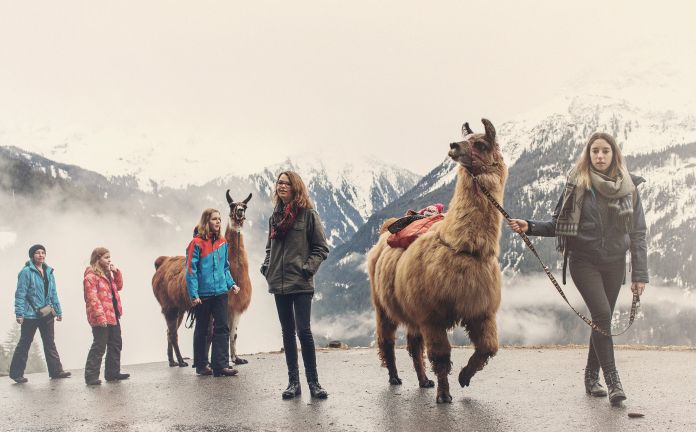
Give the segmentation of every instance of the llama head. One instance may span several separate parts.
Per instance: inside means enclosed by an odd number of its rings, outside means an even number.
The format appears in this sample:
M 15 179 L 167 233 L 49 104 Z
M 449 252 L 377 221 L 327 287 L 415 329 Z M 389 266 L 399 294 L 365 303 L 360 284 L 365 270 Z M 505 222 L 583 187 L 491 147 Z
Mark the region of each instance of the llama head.
M 496 132 L 494 127 L 490 121 L 486 119 L 482 119 L 485 133 L 474 133 L 466 122 L 462 127 L 463 141 L 451 143 L 448 155 L 455 161 L 475 174 L 485 173 L 496 169 L 503 164 L 503 160 L 499 145 L 496 140 Z
M 230 208 L 229 218 L 231 224 L 238 227 L 242 226 L 246 217 L 247 203 L 251 200 L 252 196 L 251 192 L 246 199 L 240 202 L 236 202 L 232 199 L 229 188 L 226 193 L 226 197 Z

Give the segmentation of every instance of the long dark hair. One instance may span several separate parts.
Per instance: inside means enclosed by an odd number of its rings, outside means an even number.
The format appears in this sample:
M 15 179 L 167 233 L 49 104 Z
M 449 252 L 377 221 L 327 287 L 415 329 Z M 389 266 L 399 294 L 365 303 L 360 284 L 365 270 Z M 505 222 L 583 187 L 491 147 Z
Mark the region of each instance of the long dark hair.
M 276 176 L 278 181 L 284 173 L 288 178 L 292 187 L 293 197 L 293 204 L 298 208 L 314 208 L 314 204 L 309 196 L 307 188 L 300 176 L 295 171 L 283 171 Z M 277 181 L 275 187 L 272 197 L 272 201 L 275 206 L 280 200 L 280 199 L 277 193 Z

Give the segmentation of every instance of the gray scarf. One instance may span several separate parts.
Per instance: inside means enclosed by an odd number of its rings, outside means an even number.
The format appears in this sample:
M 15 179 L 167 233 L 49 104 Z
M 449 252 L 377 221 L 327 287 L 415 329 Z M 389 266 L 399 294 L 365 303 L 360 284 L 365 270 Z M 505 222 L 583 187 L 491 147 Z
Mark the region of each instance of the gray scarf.
M 591 169 L 590 176 L 593 189 L 604 197 L 608 199 L 608 214 L 625 233 L 630 232 L 632 226 L 633 206 L 633 194 L 635 187 L 628 172 L 624 169 L 614 179 Z M 557 238 L 557 250 L 565 252 L 567 238 L 577 236 L 584 195 L 584 191 L 577 192 L 575 171 L 571 170 L 565 187 L 561 210 L 557 221 L 555 233 Z

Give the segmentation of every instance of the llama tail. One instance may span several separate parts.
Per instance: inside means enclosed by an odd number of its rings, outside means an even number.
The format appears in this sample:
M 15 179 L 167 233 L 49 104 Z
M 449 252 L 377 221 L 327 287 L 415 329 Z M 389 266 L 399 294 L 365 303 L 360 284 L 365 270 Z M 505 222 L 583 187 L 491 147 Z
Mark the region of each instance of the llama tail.
M 154 263 L 155 269 L 157 269 L 165 262 L 168 257 L 166 256 L 161 256 L 157 258 Z
M 382 225 L 379 233 L 380 235 L 387 231 L 390 225 L 391 226 L 396 220 L 397 222 L 398 218 L 390 218 L 386 220 Z

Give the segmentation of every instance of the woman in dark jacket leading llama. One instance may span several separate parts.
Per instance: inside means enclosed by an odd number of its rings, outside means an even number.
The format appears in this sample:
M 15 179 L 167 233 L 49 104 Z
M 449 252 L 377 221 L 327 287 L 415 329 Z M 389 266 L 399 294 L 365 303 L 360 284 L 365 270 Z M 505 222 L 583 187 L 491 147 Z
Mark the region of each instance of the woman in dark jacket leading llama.
M 64 371 L 54 341 L 54 320 L 62 321 L 62 312 L 57 293 L 53 268 L 45 264 L 46 252 L 45 246 L 36 244 L 29 249 L 29 259 L 19 273 L 15 297 L 15 314 L 17 323 L 21 325 L 21 332 L 20 339 L 13 355 L 9 372 L 9 377 L 20 384 L 28 381 L 24 374 L 30 348 L 37 329 L 39 330 L 43 344 L 44 352 L 50 378 L 67 378 L 71 376 L 70 372 Z
M 290 399 L 300 394 L 298 358 L 295 331 L 300 341 L 305 372 L 311 396 L 322 399 L 328 396 L 327 392 L 319 385 L 314 342 L 310 326 L 311 304 L 314 291 L 313 277 L 316 273 L 322 261 L 326 259 L 329 251 L 320 219 L 308 195 L 307 188 L 299 175 L 292 171 L 284 171 L 278 177 L 272 199 L 275 209 L 269 221 L 269 233 L 266 249 L 266 258 L 260 270 L 267 280 L 270 293 L 274 294 L 279 318 L 282 330 L 283 342 L 289 378 L 288 388 L 282 393 L 283 399 Z
M 625 254 L 630 248 L 632 268 L 631 290 L 641 296 L 648 281 L 646 235 L 646 225 L 640 197 L 636 187 L 645 180 L 629 174 L 619 148 L 611 135 L 604 133 L 595 133 L 589 139 L 575 166 L 570 172 L 563 192 L 554 211 L 551 221 L 544 222 L 513 219 L 510 225 L 514 231 L 532 235 L 556 237 L 559 251 L 567 254 L 571 276 L 590 312 L 593 321 L 605 332 L 609 334 L 611 330 L 611 318 L 625 273 Z M 610 402 L 615 405 L 626 399 L 615 363 L 612 337 L 592 330 L 584 381 L 587 394 L 602 397 L 608 395 L 599 382 L 599 369 L 601 365 L 608 389 Z

